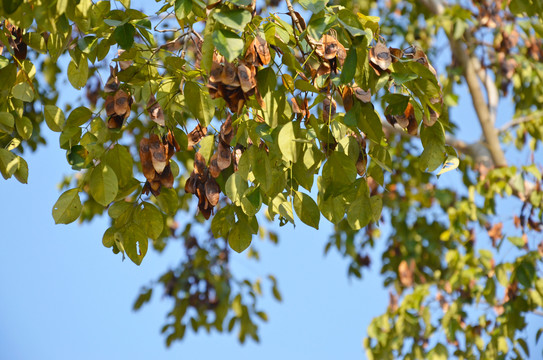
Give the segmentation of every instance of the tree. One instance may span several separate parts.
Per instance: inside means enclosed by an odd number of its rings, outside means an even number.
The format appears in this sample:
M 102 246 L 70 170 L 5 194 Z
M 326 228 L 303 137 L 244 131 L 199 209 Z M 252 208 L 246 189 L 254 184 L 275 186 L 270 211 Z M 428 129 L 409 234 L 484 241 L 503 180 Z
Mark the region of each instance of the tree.
M 541 0 L 479 1 L 448 4 L 441 0 L 372 2 L 362 1 L 287 0 L 279 12 L 278 2 L 177 0 L 165 2 L 154 16 L 138 10 L 127 1 L 2 1 L 0 83 L 0 170 L 4 178 L 26 182 L 29 170 L 23 154 L 45 143 L 41 131 L 59 132 L 59 143 L 75 173 L 63 180 L 63 191 L 51 212 L 56 223 L 86 222 L 106 212 L 112 222 L 102 238 L 103 245 L 141 265 L 149 246 L 162 252 L 171 238 L 182 239 L 187 253 L 176 269 L 168 270 L 158 281 L 175 304 L 163 329 L 168 344 L 183 337 L 187 327 L 236 331 L 242 343 L 248 336 L 258 341 L 258 321 L 268 319 L 257 303 L 262 283 L 235 278 L 228 268 L 230 249 L 259 259 L 251 240 L 258 233 L 277 243 L 277 235 L 262 226 L 266 219 L 284 224 L 299 222 L 318 229 L 322 216 L 336 226 L 324 251 L 334 248 L 348 259 L 350 276 L 361 277 L 371 260 L 368 254 L 378 240 L 386 243 L 381 271 L 391 292 L 389 310 L 373 320 L 364 343 L 370 358 L 411 358 L 455 356 L 461 358 L 520 358 L 531 355 L 528 342 L 538 341 L 543 329 L 530 340 L 521 336 L 528 315 L 543 308 L 542 255 L 541 166 L 533 160 L 541 155 L 543 86 Z M 449 108 L 456 105 L 460 84 L 466 84 L 484 138 L 473 144 L 455 136 L 464 119 L 449 119 Z M 515 108 L 512 120 L 499 128 L 496 122 L 500 99 L 513 99 Z M 58 85 L 65 78 L 78 92 L 79 100 L 67 102 Z M 430 60 L 445 48 L 452 54 L 438 75 Z M 133 307 L 137 309 L 150 300 L 154 287 L 144 288 Z M 181 215 L 194 217 L 184 229 L 179 229 L 175 219 Z M 275 297 L 281 299 L 274 276 L 268 277 Z M 447 184 L 440 176 L 446 172 L 457 179 Z M 380 223 L 392 228 L 387 236 L 380 231 Z M 511 165 L 517 158 L 530 159 Z

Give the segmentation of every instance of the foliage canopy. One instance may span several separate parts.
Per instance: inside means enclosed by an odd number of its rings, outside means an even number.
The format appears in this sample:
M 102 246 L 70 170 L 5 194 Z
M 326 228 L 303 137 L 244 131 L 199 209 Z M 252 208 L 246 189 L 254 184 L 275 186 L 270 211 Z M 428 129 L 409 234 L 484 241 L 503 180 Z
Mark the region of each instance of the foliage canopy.
M 161 6 L 155 14 L 140 11 L 129 1 L 54 0 L 46 1 L 3 0 L 0 4 L 2 53 L 0 63 L 0 172 L 25 184 L 31 171 L 23 156 L 45 144 L 44 131 L 56 132 L 74 173 L 62 181 L 63 192 L 51 211 L 56 224 L 90 221 L 105 212 L 112 220 L 102 239 L 104 246 L 140 265 L 150 247 L 162 252 L 170 239 L 181 238 L 187 251 L 178 268 L 167 271 L 158 281 L 175 301 L 163 330 L 168 344 L 183 337 L 187 328 L 237 332 L 242 343 L 248 336 L 258 341 L 258 323 L 268 318 L 258 307 L 262 282 L 239 279 L 228 268 L 230 249 L 258 259 L 259 254 L 251 242 L 257 233 L 277 243 L 277 235 L 262 224 L 273 220 L 282 225 L 299 222 L 318 229 L 323 218 L 335 225 L 324 251 L 334 248 L 349 260 L 349 276 L 361 277 L 370 263 L 370 253 L 377 240 L 385 242 L 381 272 L 391 293 L 389 310 L 373 320 L 364 343 L 370 358 L 510 358 L 530 356 L 529 342 L 538 341 L 543 329 L 530 340 L 521 337 L 529 313 L 542 311 L 543 295 L 541 226 L 542 218 L 541 164 L 534 161 L 540 155 L 543 129 L 542 1 L 534 0 L 446 2 L 441 0 L 375 2 L 308 0 L 279 2 L 176 0 L 156 2 Z M 459 84 L 466 84 L 484 138 L 474 144 L 455 137 L 467 119 L 449 119 L 449 108 L 457 105 Z M 512 98 L 515 108 L 512 120 L 499 129 L 496 122 L 499 100 Z M 451 53 L 439 75 L 430 62 L 442 47 Z M 145 287 L 133 307 L 137 309 L 150 300 L 154 287 Z M 77 100 L 60 91 L 63 81 L 78 91 Z M 281 301 L 276 279 L 269 275 L 273 295 Z M 192 219 L 181 230 L 176 220 L 182 214 Z M 448 172 L 458 180 L 447 183 L 439 177 Z M 379 225 L 391 226 L 386 236 Z M 517 158 L 530 159 L 511 165 Z

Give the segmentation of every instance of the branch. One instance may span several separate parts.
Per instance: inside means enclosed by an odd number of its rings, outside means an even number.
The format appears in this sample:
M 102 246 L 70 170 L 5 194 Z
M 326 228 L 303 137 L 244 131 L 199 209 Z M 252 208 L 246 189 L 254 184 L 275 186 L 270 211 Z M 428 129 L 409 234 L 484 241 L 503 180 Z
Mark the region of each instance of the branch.
M 540 119 L 543 115 L 543 111 L 541 110 L 528 115 L 516 118 L 504 125 L 499 129 L 499 133 L 502 133 L 513 127 L 517 126 L 524 123 L 529 122 Z
M 497 102 L 499 98 L 496 87 L 492 80 L 482 68 L 480 62 L 474 55 L 470 55 L 467 48 L 459 41 L 453 38 L 451 34 L 447 34 L 451 47 L 452 52 L 457 60 L 461 64 L 468 87 L 471 94 L 473 104 L 483 132 L 493 162 L 496 167 L 503 167 L 508 165 L 498 137 L 498 133 L 494 125 L 497 112 Z M 445 10 L 444 4 L 442 0 L 420 0 L 434 15 L 441 15 Z M 488 104 L 486 101 L 479 81 L 482 81 L 486 88 L 487 92 Z
M 294 25 L 295 25 L 300 34 L 304 31 L 297 16 L 296 15 L 294 9 L 290 0 L 286 0 L 288 10 Z M 309 34 L 306 34 L 305 38 L 308 43 L 312 48 L 314 50 L 315 50 L 318 44 L 317 43 Z M 294 33 L 294 34 L 296 38 L 296 34 Z

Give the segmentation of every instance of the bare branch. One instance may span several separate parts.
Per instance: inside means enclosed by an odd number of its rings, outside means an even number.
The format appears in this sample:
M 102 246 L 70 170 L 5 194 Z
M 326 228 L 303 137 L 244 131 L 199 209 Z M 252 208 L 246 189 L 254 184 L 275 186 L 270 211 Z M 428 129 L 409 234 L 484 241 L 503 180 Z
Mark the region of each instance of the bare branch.
M 528 115 L 516 118 L 504 125 L 499 129 L 499 133 L 502 133 L 513 127 L 517 126 L 521 124 L 534 121 L 542 118 L 543 116 L 543 110 L 540 110 Z

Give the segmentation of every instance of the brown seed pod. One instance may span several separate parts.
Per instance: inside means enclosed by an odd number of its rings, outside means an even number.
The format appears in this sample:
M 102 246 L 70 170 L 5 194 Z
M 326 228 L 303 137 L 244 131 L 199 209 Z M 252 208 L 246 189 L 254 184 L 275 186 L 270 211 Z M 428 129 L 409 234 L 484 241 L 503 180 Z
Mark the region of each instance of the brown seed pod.
M 216 178 L 220 175 L 221 171 L 221 170 L 218 165 L 218 154 L 217 152 L 213 154 L 210 160 L 209 170 L 209 174 L 214 178 Z
M 218 149 L 217 152 L 218 156 L 217 160 L 217 164 L 220 170 L 223 170 L 229 167 L 231 163 L 232 157 L 231 150 L 229 146 L 222 141 L 219 141 Z
M 226 85 L 228 85 L 234 87 L 239 87 L 240 83 L 237 72 L 237 68 L 232 64 L 230 62 L 226 62 L 223 68 L 223 70 L 221 74 L 221 82 Z
M 215 206 L 218 204 L 220 196 L 220 188 L 216 181 L 215 182 L 215 178 L 211 177 L 206 181 L 205 186 L 205 191 L 206 197 L 209 202 L 210 206 Z
M 166 187 L 167 188 L 171 188 L 173 187 L 174 179 L 172 171 L 171 173 L 171 168 L 169 162 L 159 177 L 161 185 Z
M 165 126 L 164 112 L 163 112 L 162 108 L 156 99 L 154 95 L 151 95 L 147 105 L 147 109 L 149 113 L 151 120 L 161 126 Z
M 345 111 L 349 111 L 352 107 L 354 102 L 353 99 L 353 89 L 349 86 L 344 86 L 342 93 L 342 97 L 343 105 L 345 109 Z
M 240 84 L 242 89 L 244 93 L 248 93 L 251 90 L 255 88 L 257 84 L 256 79 L 251 70 L 248 66 L 242 63 L 241 62 L 238 66 L 237 70 Z
M 196 192 L 197 183 L 198 179 L 198 175 L 193 171 L 187 180 L 185 184 L 185 192 L 188 193 L 195 194 Z
M 261 65 L 266 65 L 270 63 L 271 59 L 271 55 L 266 40 L 261 37 L 257 35 L 253 41 L 257 55 L 258 55 L 258 59 Z
M 230 145 L 230 143 L 234 135 L 233 129 L 232 126 L 232 118 L 230 114 L 229 114 L 221 126 L 219 135 L 221 140 L 227 145 Z
M 119 88 L 120 84 L 116 74 L 116 70 L 114 67 L 110 66 L 110 75 L 104 87 L 104 92 L 108 93 L 111 92 L 116 92 Z
M 205 159 L 200 152 L 196 152 L 195 154 L 194 167 L 194 172 L 198 175 L 199 175 L 201 179 L 205 179 L 206 177 L 206 170 L 207 168 Z
M 370 90 L 366 91 L 357 86 L 353 88 L 353 91 L 356 98 L 364 103 L 368 103 L 371 102 L 371 92 Z
M 391 62 L 394 63 L 400 60 L 403 56 L 403 52 L 401 49 L 389 47 L 389 49 L 391 57 Z
M 369 50 L 369 56 L 370 62 L 377 66 L 382 70 L 387 70 L 392 62 L 390 51 L 385 44 L 381 42 L 377 42 L 377 43 L 374 47 Z
M 188 134 L 188 150 L 192 150 L 194 145 L 198 144 L 201 139 L 207 134 L 207 128 L 203 127 L 199 124 Z
M 151 154 L 152 163 L 154 168 L 158 174 L 162 174 L 165 168 L 168 164 L 167 152 L 165 147 L 160 138 L 155 134 L 151 134 L 149 141 L 149 150 Z
M 144 175 L 148 181 L 153 181 L 155 177 L 156 172 L 153 166 L 150 149 L 149 148 L 149 139 L 143 137 L 140 142 L 139 149 L 140 160 L 142 167 L 142 171 Z

